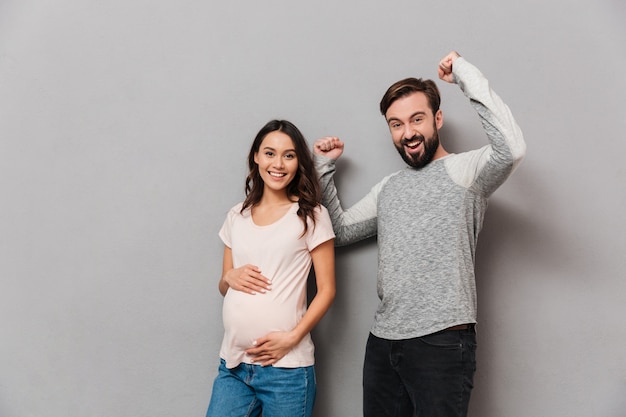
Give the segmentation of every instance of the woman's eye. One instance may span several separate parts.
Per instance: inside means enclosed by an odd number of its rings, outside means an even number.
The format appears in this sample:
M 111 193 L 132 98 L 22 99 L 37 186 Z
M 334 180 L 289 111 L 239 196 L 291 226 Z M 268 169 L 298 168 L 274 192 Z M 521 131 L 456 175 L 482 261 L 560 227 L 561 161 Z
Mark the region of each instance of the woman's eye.
M 288 159 L 294 159 L 295 157 L 295 155 L 293 154 L 288 154 L 284 156 Z
M 265 155 L 269 157 L 273 156 L 273 152 L 267 151 L 266 150 Z

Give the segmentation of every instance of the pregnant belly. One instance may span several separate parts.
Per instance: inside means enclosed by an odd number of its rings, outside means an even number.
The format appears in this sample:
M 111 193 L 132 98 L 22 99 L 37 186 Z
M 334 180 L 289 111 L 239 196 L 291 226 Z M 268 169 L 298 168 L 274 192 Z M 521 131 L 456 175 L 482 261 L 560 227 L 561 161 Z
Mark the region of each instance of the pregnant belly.
M 297 314 L 295 306 L 277 302 L 269 294 L 261 294 L 251 295 L 235 291 L 228 291 L 224 299 L 223 310 L 223 321 L 225 332 L 225 337 L 229 342 L 230 346 L 244 350 L 252 347 L 253 341 L 273 331 L 290 331 L 297 323 Z

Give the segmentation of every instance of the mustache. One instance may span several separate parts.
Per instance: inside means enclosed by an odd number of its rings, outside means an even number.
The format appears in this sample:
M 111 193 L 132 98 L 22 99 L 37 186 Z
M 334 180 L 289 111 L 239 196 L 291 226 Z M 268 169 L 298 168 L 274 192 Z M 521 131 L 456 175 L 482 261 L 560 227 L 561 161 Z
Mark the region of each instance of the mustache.
M 414 135 L 414 136 L 410 138 L 406 138 L 402 139 L 401 144 L 402 145 L 404 146 L 408 144 L 409 143 L 417 141 L 423 142 L 425 141 L 425 137 L 422 135 Z

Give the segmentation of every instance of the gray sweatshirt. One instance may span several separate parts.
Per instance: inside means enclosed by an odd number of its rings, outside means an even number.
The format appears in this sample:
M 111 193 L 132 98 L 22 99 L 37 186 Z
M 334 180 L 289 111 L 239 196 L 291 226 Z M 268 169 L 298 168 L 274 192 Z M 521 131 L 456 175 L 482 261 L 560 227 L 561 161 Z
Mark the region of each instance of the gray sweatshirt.
M 377 235 L 379 252 L 377 289 L 380 300 L 371 332 L 378 337 L 395 340 L 419 337 L 459 324 L 476 322 L 477 303 L 474 271 L 475 249 L 489 197 L 506 179 L 523 159 L 526 147 L 522 134 L 509 109 L 490 88 L 487 80 L 478 69 L 461 57 L 454 60 L 453 71 L 454 79 L 479 115 L 490 144 L 474 151 L 450 155 L 433 161 L 421 169 L 407 168 L 390 175 L 374 186 L 366 196 L 349 209 L 343 211 L 334 183 L 335 161 L 316 154 L 316 163 L 323 191 L 323 203 L 328 209 L 336 235 L 336 245 L 344 245 Z

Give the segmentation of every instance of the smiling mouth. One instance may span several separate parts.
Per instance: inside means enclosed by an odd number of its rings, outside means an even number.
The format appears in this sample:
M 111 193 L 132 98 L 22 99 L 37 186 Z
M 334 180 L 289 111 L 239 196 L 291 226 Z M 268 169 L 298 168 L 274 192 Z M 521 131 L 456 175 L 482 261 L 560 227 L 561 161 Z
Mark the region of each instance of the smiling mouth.
M 281 173 L 269 171 L 270 172 L 268 172 L 270 176 L 278 178 L 281 178 L 287 175 L 286 173 Z
M 420 144 L 424 143 L 424 138 L 416 137 L 414 137 L 410 139 L 405 139 L 402 141 L 402 145 L 407 148 L 414 150 L 418 148 Z

